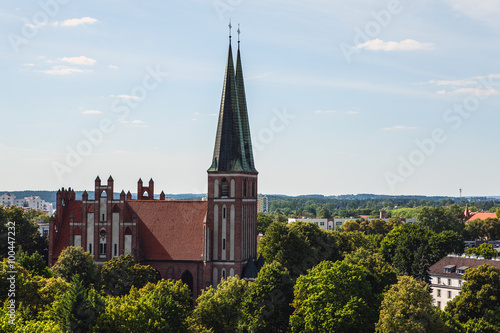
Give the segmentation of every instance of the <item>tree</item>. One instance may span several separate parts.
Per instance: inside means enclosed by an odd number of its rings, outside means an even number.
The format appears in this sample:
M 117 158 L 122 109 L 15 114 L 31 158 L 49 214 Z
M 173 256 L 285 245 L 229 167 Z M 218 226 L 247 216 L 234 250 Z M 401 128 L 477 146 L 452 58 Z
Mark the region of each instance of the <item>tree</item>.
M 102 292 L 107 295 L 116 296 L 128 294 L 132 286 L 135 286 L 138 290 L 150 282 L 155 284 L 157 282 L 161 279 L 158 272 L 150 266 L 137 264 L 134 261 L 134 259 L 131 254 L 115 257 L 104 263 L 100 271 L 102 282 Z
M 265 234 L 265 232 L 266 230 L 273 221 L 273 219 L 272 215 L 265 214 L 261 212 L 258 212 L 257 215 L 257 230 L 258 234 Z
M 162 280 L 155 284 L 149 283 L 139 291 L 134 286 L 128 295 L 116 297 L 108 297 L 105 309 L 95 324 L 94 331 L 103 333 L 112 332 L 120 333 L 141 332 L 187 332 L 188 326 L 187 320 L 191 310 L 192 293 L 188 286 L 180 281 L 166 280 Z
M 268 229 L 258 245 L 258 251 L 263 257 L 266 263 L 277 261 L 287 268 L 291 275 L 295 278 L 321 261 L 326 259 L 335 260 L 339 259 L 339 254 L 336 241 L 332 234 L 321 229 L 314 223 L 298 221 L 290 224 L 273 223 Z
M 326 206 L 323 206 L 319 212 L 317 217 L 320 218 L 332 218 L 332 214 L 331 213 Z
M 22 208 L 12 206 L 4 209 L 0 209 L 0 260 L 6 257 L 8 252 L 8 231 L 13 231 L 8 229 L 9 226 L 15 226 L 15 242 L 17 250 L 21 249 L 31 255 L 32 253 L 37 252 L 43 256 L 45 261 L 47 260 L 48 252 L 48 243 L 47 239 L 42 237 L 39 232 L 38 227 L 34 222 L 29 221 Z
M 500 209 L 499 207 L 496 211 L 496 215 L 497 219 L 500 219 Z
M 380 254 L 369 251 L 363 248 L 359 248 L 354 252 L 346 255 L 344 262 L 364 267 L 368 270 L 367 280 L 372 284 L 373 292 L 376 294 L 380 294 L 386 291 L 386 289 L 397 282 L 397 276 L 394 270 L 383 258 Z
M 498 256 L 498 252 L 493 248 L 493 245 L 487 243 L 483 243 L 478 247 L 471 247 L 466 250 L 465 253 L 470 255 L 473 254 L 478 256 L 482 256 L 486 259 L 490 259 L 495 258 Z
M 443 332 L 447 331 L 444 323 L 434 310 L 432 304 L 432 297 L 429 291 L 429 287 L 425 283 L 416 281 L 413 277 L 405 276 L 398 277 L 398 283 L 393 285 L 385 295 L 381 307 L 379 320 L 376 326 L 376 332 L 387 333 L 398 333 Z
M 500 297 L 500 271 L 496 268 L 485 264 L 475 269 L 471 268 L 467 269 L 464 275 L 464 281 L 461 292 L 452 301 L 448 303 L 445 310 L 451 314 L 463 324 L 472 319 L 479 319 L 484 318 L 488 311 L 493 311 L 498 310 Z
M 422 279 L 428 282 L 429 277 L 427 271 L 430 266 L 449 253 L 456 252 L 460 253 L 463 248 L 463 241 L 460 235 L 455 232 L 447 231 L 437 234 L 430 229 L 413 224 L 404 224 L 393 229 L 382 241 L 380 246 L 379 253 L 383 255 L 384 259 L 395 267 L 399 274 L 412 276 L 419 279 Z
M 307 275 L 300 276 L 297 280 L 294 293 L 295 297 L 293 302 L 294 312 L 290 319 L 290 327 L 292 332 L 373 332 L 378 313 L 378 307 L 374 306 L 376 299 L 372 292 L 372 287 L 366 279 L 367 273 L 365 268 L 339 261 L 334 263 L 330 261 L 323 261 L 309 271 Z
M 360 248 L 364 248 L 373 252 L 378 249 L 378 240 L 379 239 L 372 237 L 376 235 L 366 235 L 362 232 L 358 231 L 344 232 L 340 231 L 333 231 L 332 234 L 335 239 L 338 246 L 339 252 L 341 256 L 344 256 L 355 251 Z
M 84 286 L 87 288 L 98 282 L 97 267 L 93 259 L 93 257 L 89 252 L 85 252 L 81 247 L 68 246 L 62 251 L 56 263 L 53 267 L 53 271 L 69 283 L 74 275 L 78 274 Z
M 248 287 L 247 282 L 237 277 L 228 277 L 228 280 L 222 279 L 215 289 L 211 286 L 200 295 L 197 300 L 197 305 L 192 314 L 190 322 L 191 331 L 202 328 L 206 330 L 212 330 L 213 333 L 237 332 L 239 327 L 242 323 L 242 306 Z
M 423 207 L 417 217 L 418 222 L 417 222 L 420 226 L 428 228 L 432 230 L 437 233 L 447 230 L 455 231 L 461 233 L 463 229 L 463 224 L 450 212 L 441 207 L 434 208 L 432 207 Z
M 21 250 L 16 254 L 17 263 L 19 264 L 29 271 L 32 275 L 36 275 L 48 278 L 52 276 L 51 272 L 48 268 L 42 256 L 37 252 L 35 252 L 30 255 L 26 252 Z
M 97 292 L 93 288 L 88 292 L 80 279 L 78 274 L 74 274 L 72 278 L 70 286 L 67 292 L 54 302 L 52 313 L 52 319 L 60 325 L 64 332 L 88 332 L 96 320 L 99 314 L 104 309 L 104 302 Z
M 293 299 L 293 295 L 294 281 L 290 276 L 286 268 L 282 266 L 278 261 L 273 263 L 264 265 L 255 281 L 249 287 L 247 294 L 243 303 L 243 308 L 245 327 L 249 332 L 285 332 L 288 326 L 289 318 L 293 310 L 291 303 Z

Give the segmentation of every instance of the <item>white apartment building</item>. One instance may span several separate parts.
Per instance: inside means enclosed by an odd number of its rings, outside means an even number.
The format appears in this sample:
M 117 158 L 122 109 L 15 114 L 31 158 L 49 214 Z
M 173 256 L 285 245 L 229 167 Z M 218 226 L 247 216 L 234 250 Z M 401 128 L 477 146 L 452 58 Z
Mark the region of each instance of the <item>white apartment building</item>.
M 262 213 L 266 214 L 269 212 L 269 208 L 268 197 L 264 196 L 259 196 L 257 199 L 257 204 L 258 212 L 262 212 Z
M 319 219 L 311 218 L 288 218 L 288 223 L 292 223 L 296 221 L 299 221 L 315 223 L 320 228 L 324 230 L 332 230 L 340 228 L 346 221 L 358 219 L 353 217 L 349 217 L 347 218 L 323 218 Z M 418 220 L 415 218 L 398 218 L 404 223 L 414 223 Z M 379 219 L 387 222 L 391 218 L 365 218 L 365 220 L 370 221 L 375 219 Z
M 481 257 L 471 256 L 448 255 L 430 267 L 429 271 L 431 283 L 432 294 L 434 301 L 434 305 L 438 307 L 442 310 L 447 306 L 445 305 L 460 293 L 464 281 L 463 276 L 466 270 L 470 268 L 476 268 L 484 264 L 487 264 L 496 267 L 500 269 L 500 259 L 488 260 Z
M 54 211 L 52 203 L 47 202 L 43 200 L 38 196 L 25 197 L 24 199 L 17 199 L 15 195 L 10 193 L 5 193 L 0 196 L 0 205 L 5 206 L 3 207 L 15 206 L 23 208 L 25 210 L 40 210 L 46 212 L 50 217 Z

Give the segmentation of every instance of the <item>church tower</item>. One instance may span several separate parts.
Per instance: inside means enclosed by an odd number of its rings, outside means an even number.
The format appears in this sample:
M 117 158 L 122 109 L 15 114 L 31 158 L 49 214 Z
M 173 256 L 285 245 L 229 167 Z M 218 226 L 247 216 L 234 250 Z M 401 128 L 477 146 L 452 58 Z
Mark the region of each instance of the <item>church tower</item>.
M 230 35 L 229 40 L 229 48 L 214 150 L 212 164 L 208 170 L 208 209 L 205 227 L 205 259 L 207 271 L 206 281 L 211 281 L 215 287 L 222 278 L 237 275 L 244 278 L 243 274 L 246 264 L 256 259 L 257 220 L 257 178 L 258 174 L 254 164 L 241 60 L 239 40 L 236 61 L 236 66 L 234 66 Z

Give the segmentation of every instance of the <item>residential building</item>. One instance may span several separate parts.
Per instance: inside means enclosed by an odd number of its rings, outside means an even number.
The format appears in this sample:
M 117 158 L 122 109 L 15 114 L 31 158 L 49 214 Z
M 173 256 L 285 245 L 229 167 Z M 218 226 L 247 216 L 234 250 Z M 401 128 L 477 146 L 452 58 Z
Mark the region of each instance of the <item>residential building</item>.
M 450 301 L 460 293 L 464 281 L 463 276 L 466 270 L 470 268 L 476 268 L 482 265 L 487 264 L 496 267 L 500 269 L 500 259 L 488 260 L 481 257 L 471 256 L 448 255 L 430 267 L 429 272 L 431 282 L 432 294 L 434 301 L 434 305 L 443 310 L 448 302 Z
M 347 221 L 354 220 L 358 219 L 355 217 L 350 217 L 346 218 L 323 218 L 319 219 L 311 218 L 288 218 L 288 223 L 292 223 L 296 221 L 310 222 L 315 224 L 322 229 L 327 230 L 334 230 L 339 228 Z M 414 223 L 418 220 L 415 218 L 398 218 L 403 223 Z M 376 219 L 380 219 L 386 222 L 391 218 L 368 218 L 368 217 L 364 220 L 370 221 Z
M 258 196 L 257 200 L 258 200 L 257 206 L 258 208 L 258 212 L 262 212 L 262 213 L 266 214 L 269 212 L 269 208 L 268 197 L 266 196 Z
M 3 207 L 15 206 L 23 208 L 25 211 L 30 210 L 40 210 L 46 213 L 51 216 L 54 212 L 52 203 L 44 201 L 38 196 L 25 197 L 24 199 L 17 199 L 15 195 L 10 193 L 6 193 L 0 196 L 0 205 L 5 206 Z

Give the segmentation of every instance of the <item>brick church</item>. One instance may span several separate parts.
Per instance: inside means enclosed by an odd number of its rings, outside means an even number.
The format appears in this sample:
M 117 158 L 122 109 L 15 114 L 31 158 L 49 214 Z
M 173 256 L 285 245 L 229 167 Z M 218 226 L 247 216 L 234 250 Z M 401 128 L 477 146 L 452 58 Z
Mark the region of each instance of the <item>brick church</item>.
M 50 224 L 49 245 L 49 266 L 54 265 L 64 247 L 79 246 L 92 254 L 99 265 L 112 258 L 124 254 L 132 254 L 137 262 L 152 266 L 161 274 L 162 278 L 182 280 L 192 289 L 195 296 L 208 286 L 216 286 L 222 278 L 237 275 L 248 280 L 257 276 L 256 262 L 257 180 L 258 173 L 254 165 L 239 45 L 234 66 L 230 37 L 228 56 L 212 162 L 208 171 L 208 195 L 206 201 L 178 201 L 166 200 L 162 190 L 158 200 L 154 198 L 154 183 L 152 178 L 146 186 L 140 178 L 137 185 L 137 198 L 133 200 L 130 191 L 126 193 L 122 190 L 119 196 L 114 197 L 114 179 L 110 176 L 105 184 L 97 176 L 94 187 L 94 199 L 90 200 L 86 190 L 82 196 L 82 200 L 75 200 L 75 190 L 62 188 L 57 194 L 57 212 Z

